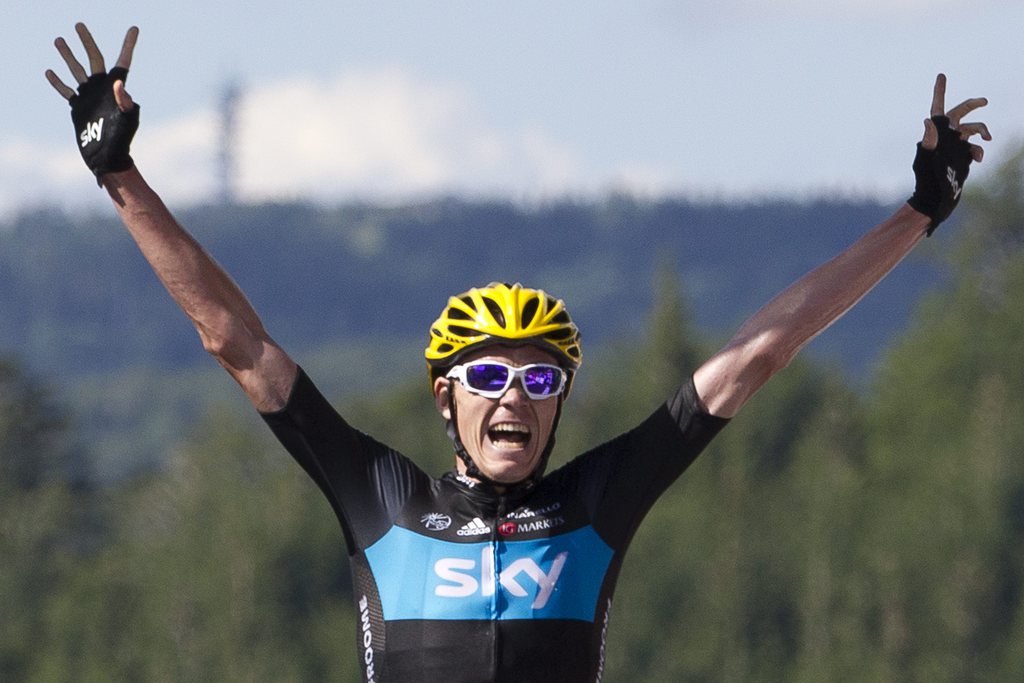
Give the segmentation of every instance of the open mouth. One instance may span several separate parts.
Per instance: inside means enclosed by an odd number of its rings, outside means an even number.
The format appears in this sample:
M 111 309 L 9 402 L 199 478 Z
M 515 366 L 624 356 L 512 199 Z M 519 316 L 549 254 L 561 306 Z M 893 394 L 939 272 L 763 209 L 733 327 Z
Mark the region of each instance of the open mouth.
M 530 429 L 527 425 L 515 423 L 500 423 L 491 427 L 487 433 L 489 439 L 493 445 L 497 448 L 517 449 L 522 448 L 530 441 L 531 435 Z

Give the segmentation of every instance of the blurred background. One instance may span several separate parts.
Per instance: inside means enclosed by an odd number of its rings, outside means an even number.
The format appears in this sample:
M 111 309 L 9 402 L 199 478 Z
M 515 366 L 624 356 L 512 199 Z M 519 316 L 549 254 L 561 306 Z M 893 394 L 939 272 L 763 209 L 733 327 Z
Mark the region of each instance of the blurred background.
M 129 24 L 142 29 L 128 84 L 143 113 L 132 156 L 179 217 L 242 284 L 274 335 L 305 367 L 354 425 L 401 449 L 434 474 L 451 467 L 450 447 L 429 399 L 421 355 L 427 327 L 450 294 L 493 280 L 522 281 L 564 297 L 583 331 L 587 360 L 559 434 L 558 463 L 645 418 L 757 306 L 892 212 L 912 190 L 910 164 L 938 71 L 949 75 L 948 104 L 983 94 L 993 103 L 977 114 L 995 134 L 954 218 L 754 400 L 654 509 L 626 561 L 611 625 L 606 680 L 1019 680 L 1024 673 L 1024 391 L 1024 253 L 1023 57 L 1016 43 L 1024 12 L 1020 3 L 901 0 L 659 2 L 473 3 L 182 2 L 159 6 L 18 3 L 4 9 L 0 157 L 0 604 L 0 680 L 356 680 L 354 616 L 342 537 L 327 505 L 212 361 L 141 260 L 78 156 L 66 106 L 42 78 L 46 67 L 67 75 L 51 41 L 62 34 L 76 50 L 75 21 L 87 22 L 112 65 Z
M 82 177 L 60 100 L 41 77 L 45 68 L 63 68 L 51 42 L 60 34 L 76 47 L 75 21 L 86 22 L 112 63 L 129 24 L 142 30 L 128 88 L 143 107 L 144 134 L 135 143 L 140 165 L 173 204 L 208 200 L 220 189 L 220 127 L 229 91 L 235 88 L 234 191 L 246 200 L 371 198 L 391 202 L 444 193 L 535 199 L 568 194 L 590 196 L 610 191 L 730 198 L 817 195 L 823 190 L 901 200 L 909 185 L 905 156 L 921 133 L 936 72 L 948 73 L 951 102 L 984 94 L 995 104 L 984 115 L 999 136 L 990 151 L 999 152 L 1019 130 L 1022 94 L 1013 77 L 1023 62 L 1016 41 L 1024 7 L 1010 0 L 979 0 L 968 7 L 952 0 L 838 0 L 834 2 L 723 0 L 612 2 L 514 3 L 301 2 L 288 7 L 266 0 L 243 2 L 108 3 L 100 8 L 58 0 L 43 4 L 7 2 L 3 30 L 5 53 L 0 75 L 10 94 L 3 102 L 0 205 L 7 211 L 33 202 L 102 205 L 102 198 Z

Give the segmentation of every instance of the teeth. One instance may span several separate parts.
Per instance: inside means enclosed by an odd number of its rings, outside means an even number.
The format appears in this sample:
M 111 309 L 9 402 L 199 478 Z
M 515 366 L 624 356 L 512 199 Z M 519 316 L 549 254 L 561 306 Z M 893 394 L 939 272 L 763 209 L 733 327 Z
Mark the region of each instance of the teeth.
M 491 427 L 488 432 L 491 445 L 500 449 L 509 449 L 518 450 L 524 448 L 532 437 L 530 429 L 527 425 L 516 423 L 500 423 Z
M 508 423 L 502 423 L 493 426 L 491 429 L 496 432 L 515 433 L 528 435 L 530 432 L 529 428 L 525 425 Z

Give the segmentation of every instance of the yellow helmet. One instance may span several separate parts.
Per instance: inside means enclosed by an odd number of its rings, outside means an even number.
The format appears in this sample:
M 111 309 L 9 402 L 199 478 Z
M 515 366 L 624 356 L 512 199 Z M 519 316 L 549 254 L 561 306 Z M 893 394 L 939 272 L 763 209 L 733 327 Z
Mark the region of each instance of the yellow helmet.
M 425 351 L 431 382 L 468 351 L 486 345 L 507 344 L 511 345 L 528 344 L 539 347 L 553 354 L 561 365 L 572 375 L 582 361 L 579 329 L 572 321 L 563 303 L 541 290 L 526 288 L 518 283 L 511 285 L 495 282 L 481 288 L 474 288 L 451 298 L 438 319 L 431 325 L 429 343 Z

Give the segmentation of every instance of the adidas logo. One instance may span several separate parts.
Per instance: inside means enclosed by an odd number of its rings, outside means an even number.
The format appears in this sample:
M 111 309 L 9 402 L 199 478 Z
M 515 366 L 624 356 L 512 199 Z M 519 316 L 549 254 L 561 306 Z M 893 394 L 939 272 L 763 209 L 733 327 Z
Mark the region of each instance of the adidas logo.
M 473 536 L 482 535 L 490 533 L 490 528 L 478 517 L 475 518 L 458 529 L 456 533 L 461 536 Z

